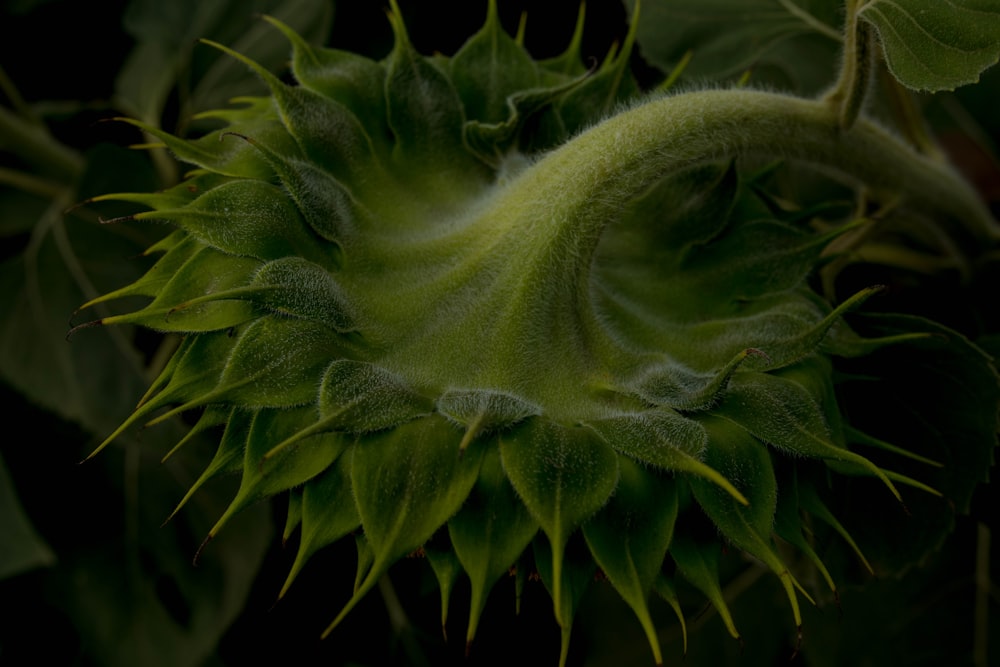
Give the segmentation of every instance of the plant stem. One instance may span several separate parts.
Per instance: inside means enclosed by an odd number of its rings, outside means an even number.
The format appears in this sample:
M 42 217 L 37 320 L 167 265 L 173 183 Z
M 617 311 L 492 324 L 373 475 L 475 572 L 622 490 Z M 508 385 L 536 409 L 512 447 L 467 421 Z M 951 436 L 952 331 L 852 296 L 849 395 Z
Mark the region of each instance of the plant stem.
M 858 11 L 865 0 L 847 0 L 844 33 L 843 57 L 839 79 L 835 87 L 826 97 L 827 102 L 839 110 L 838 121 L 841 128 L 846 130 L 853 126 L 862 110 L 869 90 L 874 57 L 874 36 L 871 28 L 866 22 L 858 20 Z
M 392 255 L 392 260 L 373 255 L 375 262 L 399 261 L 426 264 L 430 255 L 441 270 L 429 279 L 372 294 L 388 330 L 408 331 L 407 346 L 395 340 L 392 354 L 427 360 L 427 381 L 444 383 L 467 374 L 466 382 L 548 392 L 553 411 L 559 388 L 580 383 L 594 366 L 617 368 L 631 358 L 615 341 L 592 305 L 591 260 L 606 227 L 618 220 L 632 200 L 669 175 L 706 162 L 744 156 L 778 157 L 799 161 L 837 174 L 845 181 L 867 187 L 875 201 L 899 201 L 899 209 L 912 211 L 916 220 L 926 217 L 955 224 L 980 237 L 1000 238 L 1000 227 L 972 188 L 946 164 L 931 159 L 862 116 L 849 131 L 840 128 L 837 111 L 824 101 L 744 89 L 702 91 L 651 99 L 596 125 L 515 176 L 487 203 L 452 228 L 446 241 L 436 236 L 425 243 L 382 242 L 370 252 Z M 544 355 L 552 336 L 566 341 L 565 355 L 557 359 Z M 437 331 L 446 326 L 458 343 L 442 348 Z M 427 317 L 428 303 L 443 304 L 437 317 Z M 455 367 L 455 359 L 477 359 L 476 366 Z M 410 326 L 425 321 L 426 333 L 416 334 Z M 536 377 L 552 378 L 551 386 L 540 386 Z
M 901 207 L 961 224 L 977 235 L 1000 239 L 1000 227 L 972 187 L 949 166 L 927 157 L 872 122 L 860 117 L 850 131 L 840 128 L 839 112 L 824 102 L 759 91 L 741 89 L 694 92 L 652 100 L 601 123 L 543 159 L 516 179 L 494 208 L 503 211 L 502 220 L 489 219 L 493 238 L 498 238 L 496 222 L 505 223 L 508 240 L 498 240 L 515 258 L 544 252 L 553 256 L 588 255 L 607 223 L 613 220 L 623 205 L 669 174 L 700 163 L 750 155 L 791 159 L 836 172 L 844 180 L 869 187 L 875 197 L 899 196 Z

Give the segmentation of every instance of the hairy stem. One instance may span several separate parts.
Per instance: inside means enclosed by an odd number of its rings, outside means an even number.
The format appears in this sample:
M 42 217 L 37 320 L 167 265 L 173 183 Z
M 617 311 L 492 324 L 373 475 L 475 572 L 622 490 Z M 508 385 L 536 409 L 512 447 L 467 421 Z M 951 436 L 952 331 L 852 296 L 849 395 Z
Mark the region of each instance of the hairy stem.
M 388 341 L 382 363 L 406 368 L 402 359 L 425 359 L 428 383 L 462 382 L 546 394 L 550 407 L 558 402 L 559 388 L 587 382 L 594 368 L 621 368 L 632 357 L 619 346 L 592 303 L 591 261 L 605 228 L 614 223 L 635 198 L 668 175 L 705 162 L 743 156 L 781 157 L 811 164 L 869 190 L 874 199 L 896 201 L 922 215 L 963 225 L 977 235 L 1000 238 L 1000 229 L 973 189 L 945 164 L 929 158 L 863 117 L 849 131 L 840 128 L 837 110 L 824 102 L 765 92 L 739 89 L 695 92 L 651 99 L 596 125 L 518 174 L 494 195 L 451 227 L 445 240 L 437 238 L 392 252 L 411 252 L 424 266 L 431 255 L 438 272 L 422 281 L 396 280 L 392 289 L 372 293 L 389 331 L 407 331 L 406 340 Z M 552 339 L 564 341 L 559 357 L 550 354 Z M 447 330 L 452 344 L 441 347 L 441 332 Z M 566 397 L 566 406 L 578 406 L 575 395 Z M 538 378 L 552 379 L 552 386 L 542 386 Z
M 748 155 L 779 157 L 804 162 L 834 173 L 843 180 L 868 187 L 877 196 L 899 197 L 901 206 L 958 223 L 977 235 L 1000 239 L 1000 228 L 973 188 L 952 168 L 922 154 L 863 116 L 849 131 L 840 128 L 838 111 L 823 102 L 765 92 L 739 89 L 695 92 L 652 100 L 599 124 L 540 161 L 513 182 L 498 205 L 503 211 L 509 239 L 504 245 L 518 256 L 543 252 L 558 256 L 586 256 L 621 206 L 667 175 L 702 162 Z
M 826 97 L 827 102 L 838 109 L 838 121 L 842 129 L 847 129 L 853 126 L 862 110 L 870 87 L 875 45 L 873 31 L 867 23 L 858 20 L 858 12 L 864 0 L 847 0 L 844 33 L 843 57 L 839 79 L 835 87 Z

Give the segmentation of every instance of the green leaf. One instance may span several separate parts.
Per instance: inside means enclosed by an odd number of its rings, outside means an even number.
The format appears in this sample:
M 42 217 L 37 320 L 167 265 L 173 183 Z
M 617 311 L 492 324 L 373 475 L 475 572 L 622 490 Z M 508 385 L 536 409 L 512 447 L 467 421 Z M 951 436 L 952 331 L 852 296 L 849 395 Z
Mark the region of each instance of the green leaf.
M 925 319 L 913 316 L 864 314 L 853 317 L 852 324 L 862 335 L 889 336 L 917 333 L 931 334 L 882 348 L 865 357 L 846 360 L 839 368 L 845 375 L 837 387 L 844 410 L 852 416 L 851 426 L 871 437 L 894 443 L 921 457 L 941 463 L 941 467 L 869 447 L 864 452 L 876 461 L 926 484 L 941 493 L 944 499 L 925 493 L 907 494 L 906 508 L 911 516 L 905 516 L 899 507 L 884 507 L 877 502 L 876 490 L 859 484 L 854 491 L 858 503 L 868 508 L 863 517 L 838 511 L 838 516 L 863 548 L 874 569 L 879 572 L 900 572 L 937 552 L 956 526 L 957 515 L 976 509 L 977 486 L 988 478 L 996 458 L 1000 381 L 994 361 L 961 334 Z
M 959 86 L 978 82 L 981 73 L 1000 59 L 1000 6 L 991 0 L 868 0 L 862 3 L 857 16 L 874 27 L 881 41 L 889 71 L 904 85 L 912 89 L 929 91 L 952 90 Z
M 466 637 L 467 646 L 473 641 L 487 596 L 494 583 L 513 566 L 538 530 L 538 524 L 520 500 L 505 474 L 501 464 L 499 450 L 490 447 L 484 456 L 480 473 L 474 488 L 462 508 L 448 523 L 449 533 L 454 550 L 469 577 L 471 585 L 470 615 Z
M 542 416 L 528 420 L 512 431 L 500 435 L 500 450 L 503 466 L 515 490 L 548 537 L 552 546 L 552 566 L 557 619 L 564 628 L 570 619 L 560 616 L 562 564 L 566 543 L 571 533 L 605 504 L 618 483 L 618 458 L 614 451 L 589 428 L 559 426 Z
M 634 611 L 646 633 L 656 664 L 662 664 L 662 656 L 655 626 L 650 615 L 647 601 L 665 557 L 671 540 L 678 509 L 676 489 L 663 475 L 654 473 L 625 458 L 619 458 L 621 478 L 618 489 L 607 505 L 594 517 L 583 524 L 582 530 L 595 561 L 607 576 L 613 586 Z
M 121 257 L 134 256 L 142 251 L 136 241 L 75 217 L 65 222 L 61 215 L 71 201 L 56 198 L 36 225 L 24 252 L 0 262 L 0 377 L 36 404 L 95 433 L 107 433 L 129 414 L 145 385 L 140 355 L 133 349 L 126 329 L 96 329 L 83 332 L 67 343 L 66 336 L 70 316 L 84 302 L 97 296 L 98 289 L 127 283 L 139 277 L 134 267 L 120 261 Z
M 471 491 L 479 472 L 482 450 L 474 449 L 459 457 L 460 433 L 442 417 L 434 415 L 403 424 L 389 431 L 360 437 L 353 449 L 351 476 L 357 505 L 367 541 L 374 558 L 371 568 L 360 582 L 355 593 L 324 633 L 328 634 L 372 587 L 396 560 L 419 547 L 458 510 Z
M 172 90 L 183 85 L 187 106 L 182 108 L 181 126 L 190 121 L 190 116 L 198 112 L 223 106 L 236 96 L 263 91 L 252 75 L 235 63 L 197 45 L 198 38 L 212 37 L 230 44 L 239 51 L 268 67 L 279 67 L 287 57 L 285 42 L 259 20 L 259 13 L 272 13 L 291 24 L 293 28 L 310 37 L 324 35 L 330 20 L 330 8 L 326 0 L 266 0 L 247 3 L 240 0 L 180 0 L 167 6 L 152 0 L 134 0 L 129 5 L 123 21 L 126 31 L 134 38 L 136 46 L 129 55 L 117 77 L 115 85 L 118 104 L 129 114 L 158 125 Z
M 4 461 L 0 457 L 0 580 L 34 568 L 50 566 L 56 563 L 56 557 L 52 550 L 36 531 L 21 505 L 11 478 Z
M 833 80 L 841 38 L 842 2 L 835 0 L 642 0 L 637 39 L 644 55 L 664 72 L 669 72 L 691 51 L 692 57 L 684 72 L 686 78 L 693 81 L 736 79 L 749 70 L 753 80 L 810 93 L 817 92 Z M 633 7 L 636 0 L 628 0 L 627 5 Z

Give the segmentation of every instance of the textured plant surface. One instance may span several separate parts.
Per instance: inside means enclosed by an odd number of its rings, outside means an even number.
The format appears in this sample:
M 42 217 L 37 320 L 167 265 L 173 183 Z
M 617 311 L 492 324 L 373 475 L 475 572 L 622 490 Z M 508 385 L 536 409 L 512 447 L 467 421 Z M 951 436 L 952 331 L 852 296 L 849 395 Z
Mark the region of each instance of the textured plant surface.
M 129 517 L 127 595 L 154 602 L 146 613 L 109 622 L 137 640 L 121 654 L 90 648 L 95 662 L 201 660 L 239 610 L 272 528 L 261 500 L 275 498 L 288 573 L 265 594 L 309 609 L 294 631 L 301 653 L 366 664 L 527 659 L 551 664 L 668 663 L 681 660 L 690 639 L 696 656 L 719 661 L 749 647 L 753 658 L 837 663 L 835 617 L 846 585 L 903 576 L 942 552 L 959 519 L 974 510 L 994 457 L 1000 401 L 995 313 L 987 300 L 1000 230 L 980 190 L 948 162 L 911 90 L 940 91 L 975 82 L 1000 54 L 1000 8 L 989 2 L 756 2 L 737 17 L 725 2 L 650 2 L 626 7 L 630 27 L 602 58 L 588 59 L 582 46 L 588 19 L 582 8 L 563 51 L 539 56 L 525 46 L 533 15 L 508 32 L 496 2 L 482 3 L 472 35 L 446 52 L 426 56 L 400 6 L 389 6 L 387 52 L 371 56 L 323 46 L 324 3 L 268 4 L 244 40 L 219 9 L 202 10 L 205 30 L 195 92 L 170 102 L 198 129 L 166 131 L 160 117 L 171 83 L 141 80 L 159 94 L 140 93 L 118 125 L 141 134 L 165 185 L 107 194 L 90 184 L 45 191 L 49 183 L 80 178 L 81 158 L 37 128 L 26 138 L 40 173 L 11 171 L 10 183 L 52 199 L 40 222 L 81 291 L 69 347 L 96 336 L 150 373 L 150 387 L 55 353 L 76 384 L 61 412 L 96 434 L 84 471 L 115 452 L 136 467 L 135 449 L 157 449 L 184 486 L 157 541 L 178 541 L 209 570 L 192 577 L 136 539 L 142 517 Z M 927 664 L 959 652 L 986 665 L 990 632 L 989 522 L 979 521 L 965 644 L 917 649 Z M 94 241 L 122 249 L 106 274 L 77 260 L 58 212 L 83 199 Z M 36 271 L 52 261 L 36 230 L 20 263 L 28 275 L 18 313 L 38 311 Z M 42 406 L 53 399 L 28 371 L 53 351 L 29 348 L 39 359 L 7 363 L 7 381 Z M 382 598 L 398 648 L 360 644 L 352 635 L 371 631 L 374 597 Z M 51 553 L 17 512 L 24 547 L 17 569 L 46 563 Z M 708 608 L 710 621 L 739 642 L 695 648 Z M 244 92 L 228 104 L 216 99 L 225 67 L 238 71 Z M 541 624 L 521 646 L 502 634 Z M 659 74 L 637 69 L 636 41 Z M 282 646 L 290 642 L 264 620 L 262 635 Z M 143 395 L 127 418 L 114 404 Z M 135 10 L 132 24 L 149 28 L 153 14 Z M 188 170 L 172 184 L 170 155 Z M 121 258 L 146 243 L 142 261 Z M 191 602 L 208 587 L 215 603 Z

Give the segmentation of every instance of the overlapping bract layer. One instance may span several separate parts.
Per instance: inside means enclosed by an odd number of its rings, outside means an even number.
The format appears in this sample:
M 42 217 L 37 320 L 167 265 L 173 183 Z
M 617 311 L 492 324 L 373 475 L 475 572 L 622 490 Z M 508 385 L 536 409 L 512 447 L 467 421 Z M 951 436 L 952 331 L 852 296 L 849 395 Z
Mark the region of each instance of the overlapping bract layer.
M 496 210 L 508 188 L 530 165 L 636 93 L 627 68 L 632 38 L 593 72 L 585 72 L 578 54 L 581 23 L 566 55 L 539 63 L 501 29 L 493 1 L 485 25 L 455 56 L 427 58 L 414 51 L 397 11 L 392 17 L 396 46 L 384 62 L 311 46 L 274 20 L 293 44 L 293 86 L 260 69 L 273 94 L 215 114 L 226 127 L 199 140 L 182 140 L 147 127 L 195 170 L 182 185 L 161 194 L 108 196 L 148 206 L 133 218 L 167 220 L 179 229 L 149 250 L 161 257 L 142 279 L 94 302 L 126 296 L 150 297 L 147 307 L 103 320 L 184 334 L 183 342 L 130 420 L 119 429 L 197 408 L 203 411 L 193 432 L 225 426 L 216 456 L 190 492 L 221 472 L 242 474 L 238 494 L 209 536 L 247 504 L 286 491 L 291 497 L 287 533 L 299 529 L 299 552 L 285 588 L 315 551 L 354 533 L 360 547 L 356 588 L 331 629 L 398 559 L 434 540 L 426 552 L 446 594 L 461 570 L 471 581 L 470 643 L 489 590 L 511 567 L 535 567 L 551 592 L 566 647 L 574 611 L 597 567 L 638 614 L 658 663 L 662 661 L 646 598 L 655 590 L 681 613 L 670 570 L 705 592 L 737 634 L 718 589 L 718 545 L 690 526 L 709 520 L 723 537 L 779 576 L 798 622 L 798 596 L 807 595 L 775 548 L 774 533 L 796 546 L 835 584 L 808 540 L 807 522 L 822 522 L 857 548 L 826 505 L 811 462 L 791 476 L 775 473 L 776 461 L 824 461 L 840 472 L 877 478 L 898 499 L 897 482 L 932 490 L 905 476 L 881 469 L 847 444 L 887 444 L 850 430 L 839 408 L 830 355 L 853 357 L 925 337 L 919 330 L 861 339 L 840 318 L 874 292 L 868 289 L 834 309 L 812 294 L 805 282 L 834 233 L 816 234 L 781 216 L 728 163 L 684 169 L 639 197 L 616 202 L 598 234 L 525 259 L 503 253 L 529 245 L 535 229 L 499 224 L 531 218 L 531 210 Z M 567 545 L 582 534 L 588 557 L 567 557 Z M 523 237 L 505 246 L 503 235 Z

